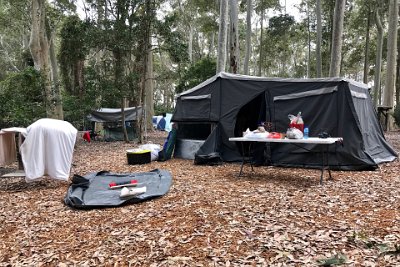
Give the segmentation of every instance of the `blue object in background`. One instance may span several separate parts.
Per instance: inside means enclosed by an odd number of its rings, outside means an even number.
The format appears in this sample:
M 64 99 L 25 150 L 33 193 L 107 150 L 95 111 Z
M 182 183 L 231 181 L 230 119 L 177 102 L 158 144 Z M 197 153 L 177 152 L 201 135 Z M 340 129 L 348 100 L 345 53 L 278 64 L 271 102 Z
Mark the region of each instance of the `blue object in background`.
M 166 122 L 165 117 L 162 117 L 158 123 L 157 125 L 157 129 L 160 130 L 165 130 L 166 124 Z
M 310 128 L 306 127 L 304 129 L 304 137 L 303 135 L 304 139 L 308 139 L 309 135 L 309 129 Z

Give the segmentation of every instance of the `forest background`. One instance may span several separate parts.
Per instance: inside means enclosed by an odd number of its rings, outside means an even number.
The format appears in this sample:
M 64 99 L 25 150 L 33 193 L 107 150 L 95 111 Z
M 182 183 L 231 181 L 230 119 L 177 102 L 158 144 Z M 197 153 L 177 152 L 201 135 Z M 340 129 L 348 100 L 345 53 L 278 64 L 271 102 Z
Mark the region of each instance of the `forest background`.
M 400 124 L 400 108 L 399 101 L 400 87 L 398 41 L 398 0 L 298 0 L 293 14 L 293 1 L 263 0 L 52 0 L 0 0 L 0 128 L 16 126 L 25 127 L 43 116 L 70 121 L 78 130 L 87 127 L 85 118 L 90 111 L 101 107 L 118 108 L 141 106 L 146 110 L 136 125 L 140 143 L 145 128 L 151 125 L 151 117 L 155 114 L 174 111 L 174 95 L 194 86 L 221 71 L 259 76 L 304 78 L 327 77 L 344 77 L 369 84 L 375 107 L 382 106 L 390 107 L 394 120 L 390 124 L 390 128 Z

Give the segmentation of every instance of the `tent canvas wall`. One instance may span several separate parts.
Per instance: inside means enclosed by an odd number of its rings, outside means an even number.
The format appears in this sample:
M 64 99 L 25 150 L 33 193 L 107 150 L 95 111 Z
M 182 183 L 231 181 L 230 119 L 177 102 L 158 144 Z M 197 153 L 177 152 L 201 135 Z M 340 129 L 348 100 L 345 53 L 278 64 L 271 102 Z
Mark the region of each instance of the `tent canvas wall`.
M 122 123 L 122 114 L 120 108 L 103 108 L 93 111 L 87 116 L 88 120 L 94 123 L 100 123 L 103 125 L 104 133 L 104 139 L 107 141 L 119 141 L 124 140 L 123 134 Z M 141 115 L 142 111 L 142 107 L 129 107 L 124 109 L 126 129 L 127 129 L 129 139 L 131 140 L 136 137 L 135 130 L 135 122 Z
M 242 132 L 249 128 L 254 131 L 260 122 L 272 122 L 273 131 L 286 132 L 289 123 L 288 114 L 296 114 L 301 111 L 305 125 L 309 127 L 310 136 L 317 136 L 320 132 L 324 131 L 335 137 L 344 137 L 343 145 L 330 147 L 329 162 L 332 169 L 349 170 L 375 169 L 379 163 L 391 161 L 398 157 L 396 153 L 386 141 L 372 104 L 367 85 L 343 78 L 297 79 L 256 77 L 224 73 L 220 73 L 195 87 L 178 95 L 175 111 L 171 121 L 178 123 L 178 138 L 195 139 L 204 139 L 204 143 L 196 153 L 205 155 L 218 151 L 224 161 L 238 161 L 242 159 L 238 144 L 228 141 L 229 137 L 242 136 Z M 269 164 L 282 166 L 313 167 L 320 165 L 320 147 L 316 145 L 306 145 L 307 150 L 288 144 L 267 144 Z

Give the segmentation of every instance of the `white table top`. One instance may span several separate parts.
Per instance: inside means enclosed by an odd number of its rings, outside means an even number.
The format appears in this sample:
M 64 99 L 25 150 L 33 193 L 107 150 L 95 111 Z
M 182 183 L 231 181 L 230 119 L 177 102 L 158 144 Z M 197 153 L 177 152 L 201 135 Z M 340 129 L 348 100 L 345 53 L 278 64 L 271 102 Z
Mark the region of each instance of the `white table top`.
M 333 144 L 333 143 L 342 141 L 343 139 L 339 137 L 320 138 L 316 137 L 310 137 L 306 139 L 286 139 L 288 138 L 282 139 L 264 138 L 256 137 L 232 137 L 228 139 L 230 140 L 228 141 L 241 141 L 260 142 L 281 143 L 295 143 L 316 144 Z

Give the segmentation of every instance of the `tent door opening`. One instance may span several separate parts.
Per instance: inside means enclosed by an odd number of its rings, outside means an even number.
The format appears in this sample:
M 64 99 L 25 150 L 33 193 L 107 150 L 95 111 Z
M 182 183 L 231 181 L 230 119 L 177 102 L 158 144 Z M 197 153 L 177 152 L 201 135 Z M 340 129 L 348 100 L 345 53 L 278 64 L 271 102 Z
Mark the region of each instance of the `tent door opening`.
M 243 106 L 239 111 L 236 117 L 236 121 L 234 133 L 235 136 L 242 136 L 246 129 L 255 130 L 262 123 L 266 121 L 266 108 L 265 95 L 266 94 L 262 93 Z
M 266 121 L 266 106 L 265 93 L 262 93 L 243 106 L 239 111 L 236 118 L 236 122 L 235 126 L 234 135 L 239 137 L 243 136 L 243 132 L 244 132 L 248 129 L 252 131 L 255 130 Z M 241 155 L 250 156 L 253 162 L 257 165 L 261 165 L 265 164 L 266 158 L 265 151 L 266 143 L 258 143 L 256 144 L 243 146 L 239 145 L 237 147 Z

